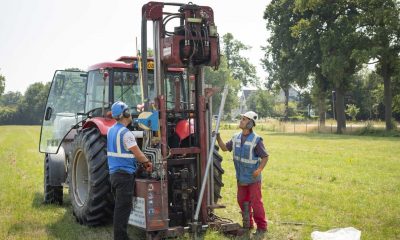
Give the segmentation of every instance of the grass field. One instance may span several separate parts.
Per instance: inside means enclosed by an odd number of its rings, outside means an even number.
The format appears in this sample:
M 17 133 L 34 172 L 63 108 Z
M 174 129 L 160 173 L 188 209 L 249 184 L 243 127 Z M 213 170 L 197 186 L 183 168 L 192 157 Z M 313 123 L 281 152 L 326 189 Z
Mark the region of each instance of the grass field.
M 338 227 L 352 226 L 362 231 L 362 240 L 393 239 L 400 239 L 400 138 L 378 137 L 320 134 L 281 134 L 265 132 L 258 132 L 263 138 L 270 154 L 270 161 L 263 173 L 263 198 L 269 220 L 269 230 L 268 239 L 310 239 L 310 235 L 313 230 L 323 231 Z M 43 155 L 38 152 L 39 127 L 0 126 L 0 239 L 112 239 L 112 230 L 110 226 L 94 228 L 85 227 L 76 223 L 72 215 L 68 198 L 65 191 L 65 203 L 61 206 L 43 205 Z M 223 165 L 226 171 L 224 178 L 225 186 L 222 193 L 223 198 L 221 202 L 226 205 L 226 209 L 217 210 L 217 214 L 241 222 L 241 219 L 235 197 L 236 191 L 234 172 L 231 154 L 225 152 Z M 225 237 L 214 232 L 208 232 L 204 239 L 220 239 Z M 225 141 L 236 131 L 224 130 L 222 136 Z M 130 232 L 137 239 L 143 236 L 131 227 Z

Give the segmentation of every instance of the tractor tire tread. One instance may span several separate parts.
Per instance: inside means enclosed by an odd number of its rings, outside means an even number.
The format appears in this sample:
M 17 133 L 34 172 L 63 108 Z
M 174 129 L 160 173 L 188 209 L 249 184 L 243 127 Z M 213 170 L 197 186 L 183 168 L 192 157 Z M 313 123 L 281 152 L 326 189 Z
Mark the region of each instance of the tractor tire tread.
M 222 176 L 224 173 L 224 171 L 222 167 L 222 163 L 223 159 L 221 155 L 218 152 L 218 146 L 215 146 L 213 153 L 214 163 L 213 165 L 214 169 L 214 202 L 217 203 L 218 201 L 218 199 L 222 198 L 221 196 L 221 192 L 223 185 L 224 187 Z
M 71 202 L 73 206 L 73 212 L 76 219 L 80 224 L 90 226 L 99 226 L 109 223 L 112 218 L 114 203 L 111 191 L 111 185 L 109 179 L 106 146 L 106 138 L 102 136 L 97 128 L 92 128 L 88 129 L 84 129 L 74 138 L 75 148 L 73 156 L 75 157 L 78 150 L 82 151 L 85 156 L 88 165 L 89 177 L 89 187 L 87 201 L 81 206 L 78 205 L 74 197 L 72 179 L 69 180 L 70 185 L 69 189 L 70 193 Z M 68 172 L 69 179 L 72 175 L 72 168 L 73 160 L 70 164 Z

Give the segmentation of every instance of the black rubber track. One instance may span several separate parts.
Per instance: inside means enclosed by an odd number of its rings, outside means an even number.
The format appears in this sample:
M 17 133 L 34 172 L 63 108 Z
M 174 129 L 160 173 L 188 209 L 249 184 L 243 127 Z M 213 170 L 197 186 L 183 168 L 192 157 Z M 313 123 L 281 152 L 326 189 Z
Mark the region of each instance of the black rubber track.
M 69 193 L 73 209 L 73 213 L 79 223 L 84 225 L 93 226 L 103 225 L 112 222 L 112 218 L 114 206 L 114 201 L 111 191 L 107 159 L 106 138 L 100 134 L 100 131 L 96 128 L 90 128 L 88 129 L 84 129 L 74 138 L 74 148 L 73 159 L 70 163 L 68 168 L 69 184 Z M 89 169 L 89 175 L 88 179 L 89 191 L 87 199 L 82 206 L 78 205 L 74 195 L 75 190 L 71 179 L 74 174 L 72 172 L 76 163 L 75 159 L 80 151 L 84 155 Z
M 218 148 L 216 145 L 213 153 L 214 161 L 214 202 L 217 203 L 218 201 L 218 199 L 222 198 L 221 195 L 221 190 L 224 185 L 222 180 L 222 176 L 224 173 L 224 171 L 222 167 L 222 162 L 223 158 L 222 157 L 218 152 Z
M 49 183 L 50 178 L 49 165 L 49 159 L 48 154 L 46 154 L 44 160 L 44 203 L 47 204 L 57 204 L 61 205 L 63 202 L 63 187 L 61 186 L 51 186 Z

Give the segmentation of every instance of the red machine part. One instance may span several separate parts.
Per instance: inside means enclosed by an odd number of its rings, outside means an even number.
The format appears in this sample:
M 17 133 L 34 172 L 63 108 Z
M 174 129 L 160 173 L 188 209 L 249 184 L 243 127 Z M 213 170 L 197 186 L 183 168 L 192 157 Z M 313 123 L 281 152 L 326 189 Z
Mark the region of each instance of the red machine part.
M 164 28 L 161 39 L 161 59 L 163 63 L 170 67 L 186 67 L 200 65 L 218 67 L 219 65 L 219 43 L 217 29 L 214 22 L 214 14 L 212 9 L 207 6 L 200 6 L 192 4 L 181 5 L 179 9 L 182 26 L 175 28 L 175 32 L 171 35 L 165 31 L 165 26 L 161 26 Z M 162 21 L 165 14 L 166 16 L 164 20 L 172 16 L 163 12 L 164 5 L 168 5 L 166 3 L 158 2 L 150 2 L 142 7 L 142 13 L 147 20 L 158 21 Z
M 108 129 L 112 127 L 116 122 L 116 120 L 111 118 L 95 117 L 88 120 L 83 124 L 83 128 L 97 127 L 100 131 L 103 136 L 107 135 Z
M 201 42 L 204 40 L 200 37 L 194 37 L 189 40 L 187 40 L 185 36 L 175 36 L 177 35 L 163 39 L 163 45 L 162 58 L 168 66 L 175 67 L 184 67 L 188 65 L 192 61 L 198 64 L 203 64 L 209 66 L 218 66 L 219 64 L 217 55 L 217 51 L 211 51 L 210 49 L 218 48 L 218 39 L 214 38 L 209 38 L 207 46 L 202 46 L 202 48 L 197 48 L 200 47 L 197 42 Z M 188 41 L 189 41 L 187 45 L 183 44 Z
M 181 120 L 177 123 L 176 128 L 176 130 L 175 131 L 178 136 L 180 140 L 181 141 L 186 138 L 190 135 L 189 124 L 190 123 L 186 120 Z
M 194 119 L 189 119 L 191 120 L 181 120 L 177 123 L 175 131 L 181 141 L 186 138 L 190 136 L 190 134 L 193 134 L 195 130 L 194 129 Z

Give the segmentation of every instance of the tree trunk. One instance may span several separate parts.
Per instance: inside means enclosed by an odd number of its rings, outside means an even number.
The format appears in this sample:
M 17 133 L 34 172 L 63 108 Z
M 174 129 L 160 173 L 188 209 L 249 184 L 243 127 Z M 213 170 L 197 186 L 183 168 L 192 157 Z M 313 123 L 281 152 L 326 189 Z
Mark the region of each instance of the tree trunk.
M 390 76 L 388 72 L 388 66 L 389 68 L 387 61 L 383 58 L 382 65 L 382 75 L 384 83 L 384 98 L 385 112 L 385 116 L 386 130 L 388 131 L 393 129 L 392 120 L 392 98 L 391 81 Z
M 316 67 L 315 70 L 316 77 L 316 81 L 315 82 L 318 90 L 317 93 L 319 118 L 319 122 L 321 127 L 325 127 L 326 115 L 326 100 L 327 84 L 328 80 L 322 73 L 322 71 L 320 67 Z
M 336 91 L 336 100 L 335 104 L 337 117 L 337 133 L 340 134 L 344 132 L 342 131 L 346 129 L 345 106 L 344 108 L 344 90 L 340 87 L 335 89 Z
M 282 91 L 284 91 L 285 99 L 285 105 L 284 120 L 287 121 L 288 121 L 289 109 L 288 103 L 289 101 L 289 87 L 286 88 Z
M 321 90 L 319 90 L 318 95 L 318 105 L 319 119 L 320 125 L 321 127 L 325 127 L 325 120 L 326 120 L 325 116 L 326 110 L 325 97 L 325 93 Z

